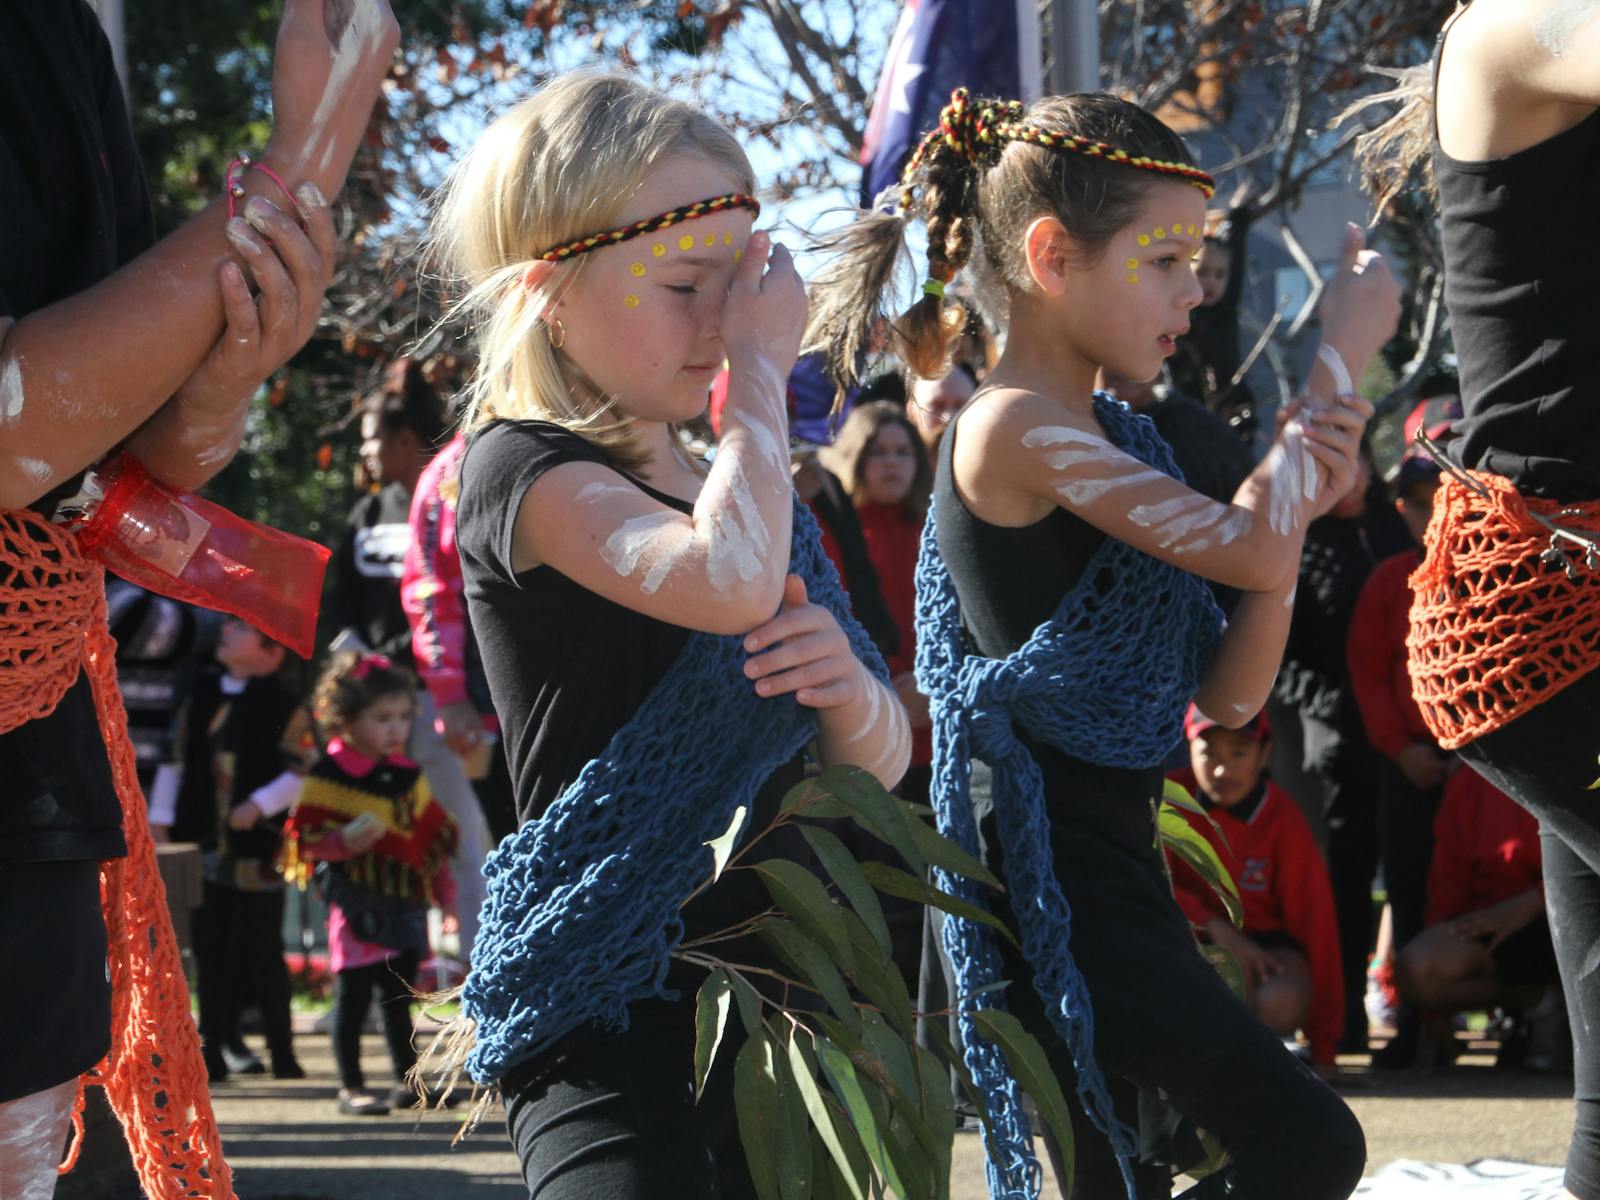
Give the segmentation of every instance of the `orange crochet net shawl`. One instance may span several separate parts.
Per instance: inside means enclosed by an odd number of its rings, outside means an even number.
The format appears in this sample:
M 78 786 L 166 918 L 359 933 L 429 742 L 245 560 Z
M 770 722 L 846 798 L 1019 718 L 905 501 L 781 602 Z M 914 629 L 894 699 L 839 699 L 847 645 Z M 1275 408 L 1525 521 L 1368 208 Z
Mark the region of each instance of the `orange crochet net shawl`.
M 1584 538 L 1600 538 L 1600 500 L 1569 505 L 1520 495 L 1509 479 L 1477 471 L 1463 473 L 1483 489 L 1482 495 L 1447 471 L 1434 502 L 1425 559 L 1410 577 L 1413 599 L 1407 646 L 1413 692 L 1428 727 L 1443 748 L 1455 749 L 1511 722 L 1600 665 L 1600 573 L 1577 541 L 1553 540 L 1551 528 L 1536 519 L 1534 513 Z
M 83 1077 L 73 1120 L 75 1135 L 63 1172 L 72 1168 L 82 1143 L 83 1084 L 102 1085 L 124 1129 L 143 1190 L 153 1200 L 189 1199 L 232 1200 L 231 1174 L 222 1156 L 186 983 L 152 843 L 115 673 L 114 646 L 107 625 L 102 569 L 84 558 L 72 537 L 37 514 L 23 510 L 0 510 L 0 734 L 50 713 L 83 669 L 87 670 L 121 808 L 129 855 L 101 864 L 101 896 L 108 937 L 112 1000 L 111 1048 L 105 1059 Z

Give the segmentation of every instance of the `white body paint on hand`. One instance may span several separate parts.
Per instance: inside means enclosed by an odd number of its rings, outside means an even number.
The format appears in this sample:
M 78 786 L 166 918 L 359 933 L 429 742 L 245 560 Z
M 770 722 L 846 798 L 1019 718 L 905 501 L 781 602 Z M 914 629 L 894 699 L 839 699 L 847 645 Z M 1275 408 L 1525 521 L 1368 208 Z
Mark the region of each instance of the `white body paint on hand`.
M 0 368 L 0 424 L 19 418 L 24 408 L 24 395 L 21 369 L 20 356 L 8 358 Z
M 1291 421 L 1285 428 L 1282 436 L 1269 452 L 1270 470 L 1269 524 L 1274 532 L 1283 535 L 1289 534 L 1301 524 L 1303 512 L 1302 503 L 1305 484 L 1304 478 L 1308 457 L 1299 421 Z
M 335 145 L 334 140 L 327 132 L 327 127 L 363 57 L 381 41 L 382 35 L 377 6 L 370 0 L 356 0 L 349 22 L 343 31 L 336 48 L 326 87 L 314 113 L 312 121 L 312 137 L 323 142 L 323 151 L 317 169 L 325 172 L 331 166 Z
M 39 459 L 26 457 L 17 457 L 15 461 L 19 469 L 36 483 L 42 484 L 47 482 L 54 475 L 54 470 L 49 463 Z
M 643 566 L 645 573 L 640 590 L 649 595 L 657 591 L 673 567 L 686 552 L 690 541 L 681 514 L 665 511 L 632 518 L 624 522 L 607 540 L 600 552 L 601 558 L 621 576 L 630 576 Z M 677 531 L 679 544 L 674 546 L 671 531 Z
M 1555 57 L 1562 57 L 1570 47 L 1572 39 L 1582 27 L 1600 15 L 1600 0 L 1562 0 L 1534 21 L 1533 30 L 1536 40 Z

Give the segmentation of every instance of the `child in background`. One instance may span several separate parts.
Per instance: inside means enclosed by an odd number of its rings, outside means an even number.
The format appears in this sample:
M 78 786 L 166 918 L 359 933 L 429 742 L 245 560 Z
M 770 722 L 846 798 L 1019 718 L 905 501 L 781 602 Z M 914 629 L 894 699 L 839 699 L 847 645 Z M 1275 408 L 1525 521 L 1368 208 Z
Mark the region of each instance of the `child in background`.
M 289 978 L 283 956 L 284 882 L 276 864 L 280 842 L 278 825 L 261 824 L 247 797 L 283 771 L 293 752 L 287 743 L 298 706 L 295 688 L 285 681 L 287 650 L 243 621 L 231 617 L 222 623 L 213 665 L 200 669 L 179 723 L 177 755 L 180 774 L 171 826 L 174 840 L 197 842 L 202 848 L 203 894 L 192 920 L 202 1049 L 210 1083 L 222 1082 L 232 1073 L 261 1074 L 266 1068 L 245 1045 L 239 1030 L 239 1015 L 250 1001 L 259 1006 L 275 1078 L 304 1078 L 292 1048 Z
M 1169 854 L 1175 894 L 1186 916 L 1209 941 L 1230 951 L 1245 975 L 1248 1007 L 1266 1026 L 1287 1038 L 1305 1030 L 1314 1068 L 1326 1078 L 1335 1074 L 1335 1053 L 1342 1026 L 1342 978 L 1333 897 L 1328 875 L 1309 825 L 1295 801 L 1264 775 L 1270 754 L 1270 732 L 1262 714 L 1240 729 L 1221 727 L 1191 706 L 1184 725 L 1191 758 L 1191 770 L 1174 773 L 1211 815 L 1217 826 L 1188 812 L 1181 815 L 1213 845 L 1237 884 L 1244 911 L 1243 930 L 1235 927 L 1208 886 L 1193 869 Z
M 1395 973 L 1402 998 L 1416 1008 L 1441 1009 L 1451 1013 L 1499 1006 L 1523 1012 L 1536 1006 L 1547 987 L 1558 984 L 1558 973 L 1545 906 L 1539 820 L 1473 771 L 1465 768 L 1452 773 L 1436 818 L 1433 859 L 1429 875 L 1425 931 L 1401 946 Z M 1551 1004 L 1551 1023 L 1558 1032 L 1565 1024 L 1565 1009 Z M 1527 1051 L 1526 1044 L 1512 1045 L 1512 1055 Z M 1502 1062 L 1509 1064 L 1506 1041 L 1502 1043 Z
M 349 652 L 337 654 L 314 689 L 315 718 L 329 739 L 326 756 L 308 774 L 285 829 L 285 874 L 304 885 L 312 866 L 329 909 L 330 966 L 337 978 L 332 1036 L 340 1078 L 339 1111 L 348 1115 L 381 1115 L 419 1099 L 404 1078 L 416 1061 L 411 1014 L 412 984 L 427 946 L 426 913 L 430 905 L 442 907 L 451 926 L 456 886 L 448 864 L 456 839 L 455 824 L 430 793 L 416 764 L 402 756 L 415 714 L 416 698 L 411 680 L 383 656 Z M 388 1102 L 366 1089 L 360 1058 L 361 1029 L 376 987 L 395 1080 Z
M 1436 395 L 1419 403 L 1405 421 L 1406 452 L 1394 476 L 1395 505 L 1415 544 L 1380 561 L 1361 588 L 1349 626 L 1346 655 L 1351 692 L 1376 759 L 1379 853 L 1388 899 L 1392 948 L 1402 947 L 1423 930 L 1427 879 L 1433 846 L 1433 824 L 1452 757 L 1437 746 L 1413 697 L 1405 644 L 1413 595 L 1409 580 L 1422 558 L 1421 546 L 1441 477 L 1438 465 L 1411 442 L 1418 429 L 1443 442 L 1461 409 L 1454 395 Z M 1415 1062 L 1419 1029 L 1415 1012 L 1402 1006 L 1398 1013 L 1396 1037 L 1372 1057 L 1375 1068 L 1405 1069 Z M 1382 937 L 1369 975 L 1379 991 L 1393 987 L 1394 966 Z

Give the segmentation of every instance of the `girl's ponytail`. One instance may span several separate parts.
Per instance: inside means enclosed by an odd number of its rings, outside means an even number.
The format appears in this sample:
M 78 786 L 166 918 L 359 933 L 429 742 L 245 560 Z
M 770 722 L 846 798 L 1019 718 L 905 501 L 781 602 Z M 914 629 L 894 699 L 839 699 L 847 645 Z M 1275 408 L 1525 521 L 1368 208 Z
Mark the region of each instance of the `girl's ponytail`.
M 920 217 L 928 230 L 929 275 L 921 295 L 898 321 L 889 322 L 897 353 L 915 376 L 939 379 L 948 369 L 950 349 L 965 326 L 967 315 L 959 304 L 945 305 L 944 288 L 970 260 L 975 242 L 980 171 L 998 154 L 1001 145 L 987 136 L 984 123 L 1021 106 L 970 103 L 963 91 L 956 93 L 941 114 L 940 127 L 928 134 L 908 164 L 897 211 L 874 211 L 815 246 L 834 255 L 812 286 L 811 309 L 804 350 L 824 352 L 827 370 L 843 392 L 858 380 L 863 352 L 873 339 L 874 327 L 888 316 L 882 305 L 898 274 L 911 263 L 904 239 L 907 221 Z

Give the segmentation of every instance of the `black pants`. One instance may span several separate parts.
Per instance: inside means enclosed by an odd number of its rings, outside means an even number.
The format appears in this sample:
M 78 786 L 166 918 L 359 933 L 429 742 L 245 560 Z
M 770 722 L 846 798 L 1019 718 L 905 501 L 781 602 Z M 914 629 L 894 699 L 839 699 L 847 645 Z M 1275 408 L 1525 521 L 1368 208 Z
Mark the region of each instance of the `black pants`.
M 252 1000 L 261 1010 L 264 1036 L 273 1057 L 292 1057 L 290 982 L 285 960 L 282 932 L 285 912 L 285 890 L 245 891 L 208 882 L 203 885 L 202 905 L 193 912 L 193 942 L 198 979 L 199 1027 L 205 1045 L 215 1049 L 237 1040 L 240 1011 Z
M 1595 974 L 1600 965 L 1600 797 L 1587 788 L 1600 773 L 1595 746 L 1600 740 L 1600 671 L 1594 671 L 1517 720 L 1462 747 L 1459 753 L 1479 773 L 1520 803 L 1540 821 L 1547 911 L 1571 1022 L 1574 1049 L 1575 1127 L 1566 1167 L 1565 1186 L 1582 1200 L 1600 1200 L 1600 981 Z
M 397 1084 L 418 1060 L 413 1044 L 412 987 L 420 959 L 416 952 L 406 952 L 379 963 L 339 971 L 337 975 L 332 1037 L 341 1085 L 344 1089 L 359 1090 L 366 1086 L 360 1059 L 362 1030 L 375 988 L 379 995 L 383 1028 Z
M 1338 926 L 1344 989 L 1342 1046 L 1364 1051 L 1368 1033 L 1364 1002 L 1366 968 L 1377 930 L 1372 891 L 1379 858 L 1377 759 L 1354 715 L 1327 722 L 1311 717 L 1303 718 L 1305 772 L 1316 780 L 1322 791 L 1324 824 L 1327 830 L 1326 852 Z
M 1391 760 L 1378 758 L 1378 807 L 1380 855 L 1391 917 L 1395 954 L 1424 930 L 1428 878 L 1434 845 L 1433 823 L 1443 794 L 1443 785 L 1427 790 L 1417 788 Z M 1418 1016 L 1413 1010 L 1401 1010 L 1399 1034 L 1411 1039 L 1417 1035 Z
M 556 1048 L 512 1070 L 502 1082 L 509 1132 L 532 1200 L 755 1200 L 739 1134 L 732 1093 L 733 1061 L 744 1036 L 734 1017 L 698 1105 L 693 1094 L 694 1018 L 692 989 L 684 1002 L 644 1001 L 630 1005 L 630 1028 L 620 1033 L 587 1027 L 563 1039 Z
M 1218 1138 L 1234 1158 L 1231 1166 L 1191 1191 L 1192 1196 L 1226 1195 L 1246 1200 L 1345 1200 L 1358 1184 L 1365 1159 L 1364 1136 L 1351 1110 L 1247 1011 L 1198 951 L 1186 920 L 1171 895 L 1155 834 L 1152 800 L 1161 792 L 1161 771 L 1112 770 L 1058 757 L 1043 763 L 1048 788 L 1054 869 L 1073 913 L 1071 952 L 1092 993 L 1097 1061 L 1110 1080 L 1120 1116 L 1141 1129 L 1146 1155 L 1138 1175 L 1141 1196 L 1169 1196 L 1171 1168 L 1192 1162 L 1193 1134 L 1171 1119 L 1170 1109 Z M 1108 1141 L 1075 1112 L 1076 1162 L 1074 1196 L 1082 1200 L 1120 1200 L 1126 1194 Z M 1026 963 L 1013 956 L 1005 965 L 1011 1010 L 1039 1038 L 1070 1095 L 1074 1073 L 1067 1048 L 1047 1018 Z M 1003 871 L 993 817 L 983 829 L 990 856 Z M 1003 898 L 996 897 L 995 910 L 1012 921 Z

